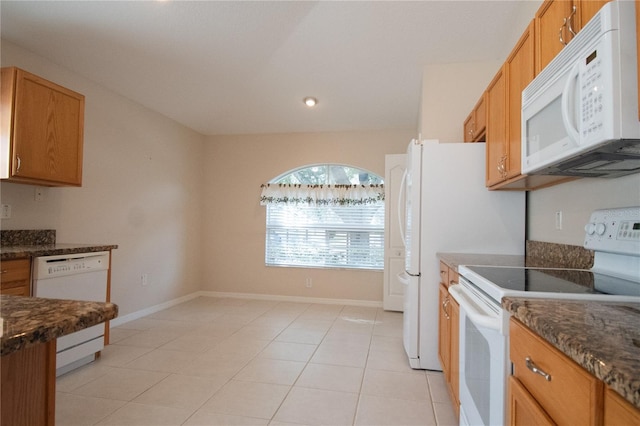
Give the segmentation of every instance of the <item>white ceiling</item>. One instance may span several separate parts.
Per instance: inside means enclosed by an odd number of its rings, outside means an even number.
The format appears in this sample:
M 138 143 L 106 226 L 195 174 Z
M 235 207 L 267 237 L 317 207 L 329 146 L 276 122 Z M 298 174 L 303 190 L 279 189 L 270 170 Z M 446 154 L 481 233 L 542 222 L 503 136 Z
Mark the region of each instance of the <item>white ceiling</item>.
M 453 1 L 389 2 L 235 1 L 2 1 L 0 5 L 1 37 L 67 68 L 203 134 L 233 134 L 397 129 L 417 130 L 423 66 L 428 64 L 504 60 L 541 1 Z M 302 99 L 306 96 L 318 97 L 320 103 L 312 110 L 303 106 Z

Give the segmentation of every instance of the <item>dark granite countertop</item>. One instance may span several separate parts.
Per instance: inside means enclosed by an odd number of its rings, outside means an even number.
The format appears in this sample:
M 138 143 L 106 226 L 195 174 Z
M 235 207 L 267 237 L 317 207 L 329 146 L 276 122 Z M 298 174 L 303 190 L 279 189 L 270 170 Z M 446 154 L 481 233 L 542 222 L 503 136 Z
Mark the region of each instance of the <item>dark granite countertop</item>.
M 467 253 L 437 253 L 438 258 L 456 271 L 460 265 L 474 265 L 487 266 L 536 267 L 556 268 L 589 269 L 593 266 L 593 251 L 585 249 L 580 246 L 576 246 L 527 240 L 525 246 L 526 255 L 510 255 Z
M 79 301 L 16 296 L 0 295 L 0 315 L 2 319 L 2 337 L 0 337 L 0 355 L 4 356 L 36 344 L 46 342 L 71 333 L 81 330 L 117 317 L 118 311 L 117 305 L 110 303 Z
M 640 409 L 640 303 L 577 301 L 504 297 L 501 305 L 515 317 L 548 342 L 596 377 L 608 385 L 636 407 Z
M 12 245 L 0 247 L 0 260 L 5 260 L 29 257 L 34 257 L 58 255 L 104 251 L 108 251 L 113 249 L 117 249 L 117 245 L 82 244 L 71 244 L 56 243 L 52 244 L 22 245 Z

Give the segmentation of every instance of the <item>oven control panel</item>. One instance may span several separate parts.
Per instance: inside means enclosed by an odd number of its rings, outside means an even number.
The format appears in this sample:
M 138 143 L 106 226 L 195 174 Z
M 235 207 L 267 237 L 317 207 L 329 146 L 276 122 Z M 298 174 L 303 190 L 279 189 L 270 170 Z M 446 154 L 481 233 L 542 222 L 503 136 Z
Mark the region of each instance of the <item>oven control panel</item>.
M 628 207 L 626 208 L 604 209 L 594 211 L 591 215 L 589 222 L 585 226 L 585 234 L 584 247 L 592 250 L 640 256 L 640 207 Z

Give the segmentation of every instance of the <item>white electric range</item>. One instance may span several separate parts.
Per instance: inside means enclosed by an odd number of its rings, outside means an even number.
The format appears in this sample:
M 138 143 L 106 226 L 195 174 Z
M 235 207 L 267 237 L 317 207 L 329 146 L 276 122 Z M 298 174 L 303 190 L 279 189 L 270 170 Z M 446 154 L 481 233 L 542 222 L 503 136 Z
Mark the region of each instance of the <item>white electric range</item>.
M 460 425 L 489 425 L 504 424 L 506 417 L 506 385 L 510 369 L 508 349 L 509 340 L 508 331 L 509 314 L 501 308 L 501 299 L 506 296 L 561 299 L 635 302 L 640 303 L 640 207 L 595 210 L 585 228 L 584 248 L 594 250 L 594 266 L 588 270 L 549 268 L 484 266 L 460 266 L 458 270 L 460 277 L 459 284 L 450 287 L 449 291 L 460 306 Z

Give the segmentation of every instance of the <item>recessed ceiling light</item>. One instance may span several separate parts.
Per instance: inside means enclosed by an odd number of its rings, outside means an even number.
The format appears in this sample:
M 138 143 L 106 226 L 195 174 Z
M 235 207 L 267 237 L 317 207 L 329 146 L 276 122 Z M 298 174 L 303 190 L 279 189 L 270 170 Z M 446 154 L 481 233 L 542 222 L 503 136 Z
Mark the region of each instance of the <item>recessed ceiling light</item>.
M 318 103 L 317 99 L 316 99 L 312 97 L 305 97 L 303 100 L 304 103 L 309 107 L 313 107 Z

